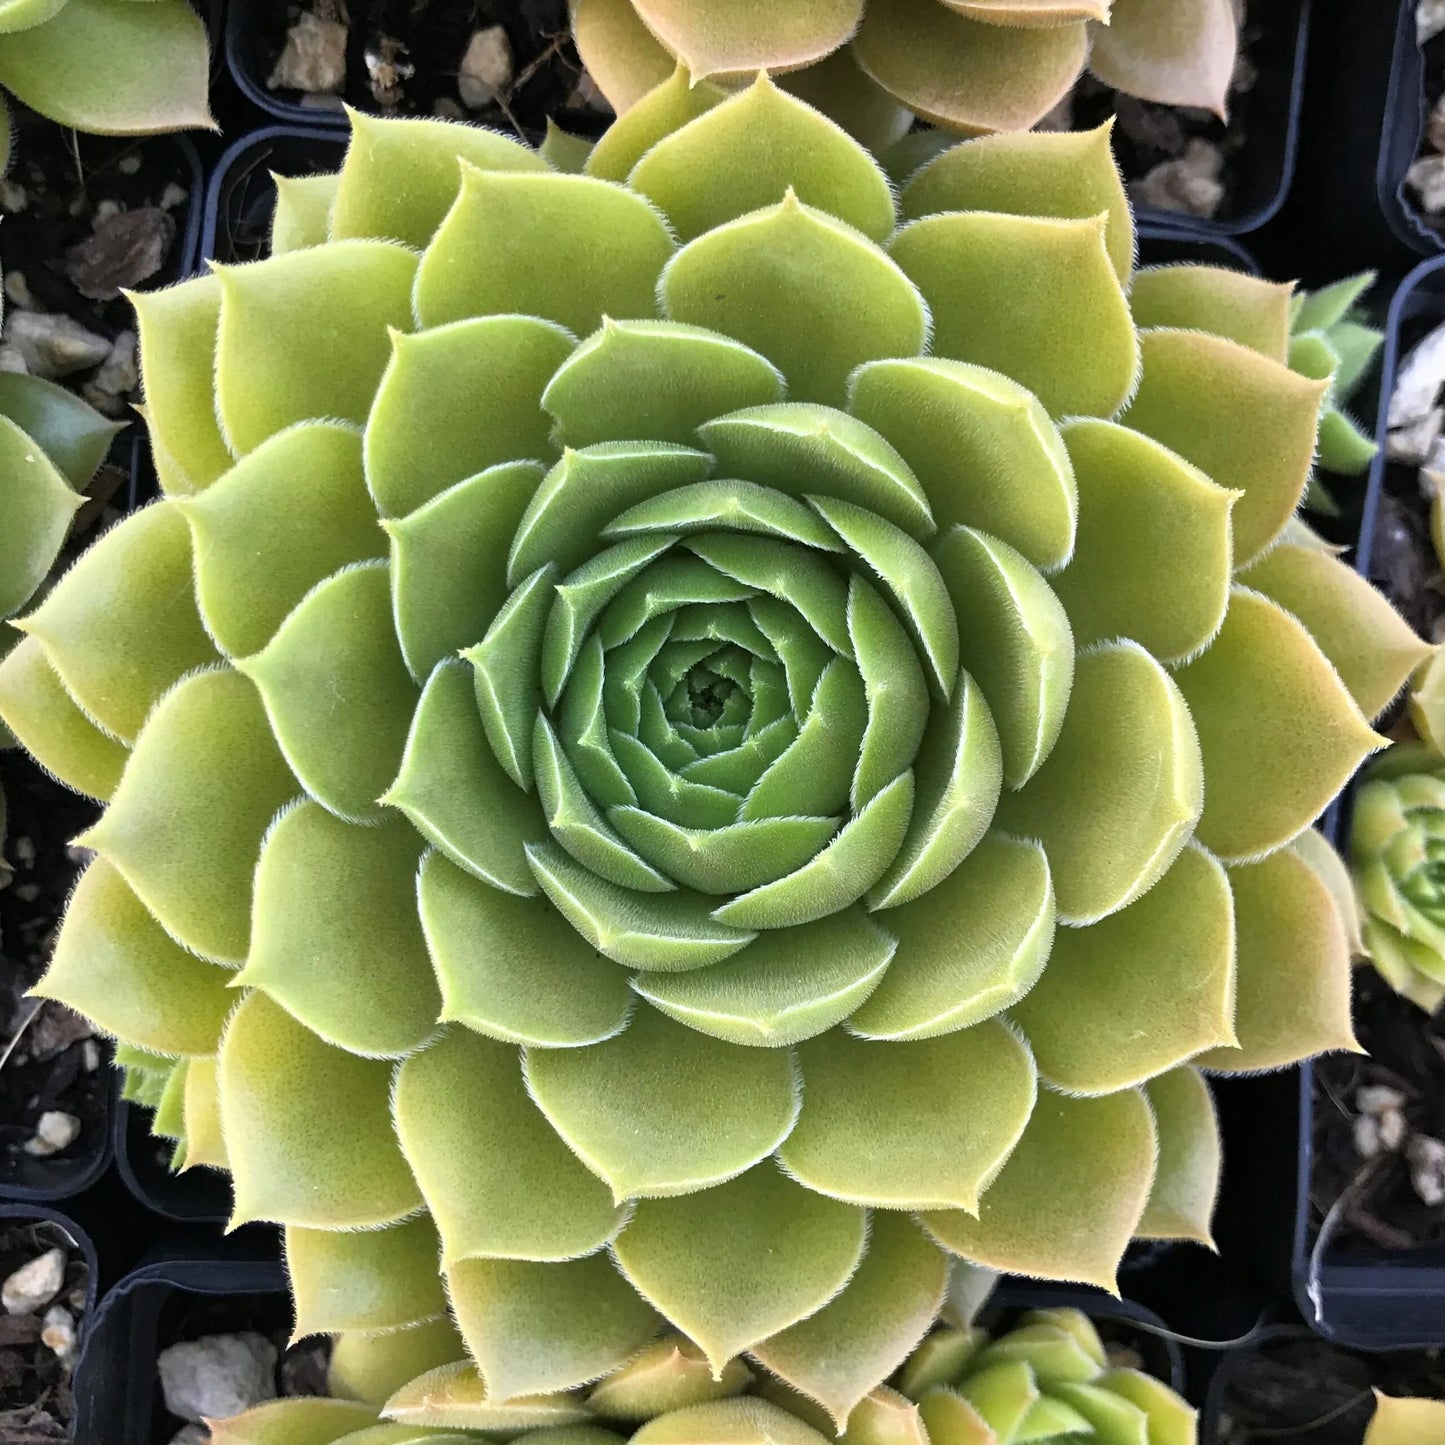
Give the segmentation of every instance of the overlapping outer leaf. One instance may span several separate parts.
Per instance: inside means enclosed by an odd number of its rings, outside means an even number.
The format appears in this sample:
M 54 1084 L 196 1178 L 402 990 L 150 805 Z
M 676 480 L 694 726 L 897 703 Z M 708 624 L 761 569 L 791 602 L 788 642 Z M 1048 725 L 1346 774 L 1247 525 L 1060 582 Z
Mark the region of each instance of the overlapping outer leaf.
M 215 128 L 208 106 L 209 58 L 205 27 L 186 0 L 151 0 L 138 5 L 121 0 L 11 0 L 0 12 L 0 84 L 33 109 L 64 126 L 99 134 L 150 134 L 188 128 Z
M 1237 53 L 1237 17 L 1231 0 L 809 0 L 780 11 L 760 0 L 572 0 L 573 34 L 584 62 L 620 115 L 665 79 L 675 61 L 699 80 L 736 81 L 764 69 L 786 75 L 786 85 L 869 145 L 881 149 L 906 132 L 910 112 L 948 131 L 970 134 L 1028 129 L 1062 101 L 1086 65 L 1105 84 L 1146 100 L 1224 113 Z
M 995 137 L 942 156 L 910 187 L 902 226 L 879 166 L 837 127 L 765 79 L 729 98 L 669 82 L 636 105 L 576 176 L 503 137 L 435 121 L 365 121 L 335 182 L 283 190 L 275 256 L 145 300 L 141 345 L 167 496 L 111 532 L 25 620 L 28 641 L 0 671 L 0 710 L 61 774 L 89 786 L 99 737 L 125 761 L 45 988 L 122 1035 L 121 1056 L 186 1161 L 230 1167 L 240 1218 L 285 1223 L 302 1328 L 343 1332 L 337 1374 L 369 1400 L 408 1368 L 447 1367 L 393 1402 L 398 1421 L 492 1432 L 578 1420 L 554 1394 L 653 1355 L 665 1324 L 724 1382 L 747 1352 L 843 1419 L 918 1342 L 939 1302 L 949 1257 L 1108 1286 L 1132 1235 L 1207 1238 L 1219 1160 L 1212 1110 L 1196 1066 L 1266 1068 L 1348 1039 L 1348 955 L 1332 892 L 1294 840 L 1376 741 L 1367 724 L 1411 665 L 1390 613 L 1332 558 L 1284 567 L 1276 541 L 1305 489 L 1323 386 L 1286 368 L 1277 287 L 1182 267 L 1147 282 L 1169 324 L 1139 329 L 1130 311 L 1131 224 L 1105 137 Z
M 888 1384 L 836 1398 L 820 1379 L 803 1382 L 824 1400 L 823 1405 L 799 1391 L 783 1340 L 763 1359 L 776 1375 L 733 1361 L 714 1373 L 692 1343 L 676 1334 L 662 1338 L 585 1392 L 494 1402 L 465 1367 L 443 1366 L 401 1388 L 382 1406 L 381 1423 L 361 1405 L 339 1400 L 294 1400 L 263 1405 L 214 1427 L 229 1445 L 417 1445 L 424 1439 L 452 1444 L 498 1437 L 556 1445 L 705 1441 L 717 1445 L 769 1440 L 784 1445 L 811 1445 L 833 1439 L 936 1445 L 1061 1445 L 1080 1440 L 1195 1445 L 1196 1413 L 1171 1388 L 1139 1370 L 1111 1367 L 1094 1323 L 1076 1309 L 1056 1308 L 1024 1313 L 1012 1330 L 994 1337 L 980 1327 L 935 1329 L 912 1350 L 887 1357 Z M 1382 1401 L 1380 1417 L 1404 1425 L 1412 1402 Z M 886 1328 L 887 1291 L 879 1289 L 877 1324 Z M 834 1359 L 834 1381 L 847 1376 L 847 1361 Z
M 1392 747 L 1371 769 L 1356 796 L 1351 835 L 1351 868 L 1362 907 L 1362 947 L 1391 986 L 1430 1013 L 1445 1000 L 1445 761 L 1426 744 L 1404 743 Z

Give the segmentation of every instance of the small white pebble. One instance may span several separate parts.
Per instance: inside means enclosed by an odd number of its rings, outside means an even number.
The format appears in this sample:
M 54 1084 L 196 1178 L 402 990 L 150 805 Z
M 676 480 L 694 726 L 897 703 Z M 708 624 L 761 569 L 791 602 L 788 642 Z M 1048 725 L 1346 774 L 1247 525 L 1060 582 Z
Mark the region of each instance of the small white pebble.
M 1384 1112 L 1378 1116 L 1380 1144 L 1388 1151 L 1397 1151 L 1404 1141 L 1408 1130 L 1404 1115 L 1396 1108 Z
M 61 1111 L 47 1111 L 41 1115 L 34 1136 L 23 1145 L 24 1152 L 33 1157 L 46 1157 L 68 1147 L 79 1135 L 81 1127 L 79 1119 L 75 1116 Z
M 463 103 L 470 109 L 480 109 L 494 102 L 511 81 L 513 73 L 513 57 L 511 45 L 505 27 L 493 25 L 473 33 L 461 62 L 458 77 L 458 91 Z
M 35 302 L 24 273 L 17 269 L 5 273 L 3 285 L 5 298 L 18 307 L 34 307 Z
M 121 211 L 121 207 L 117 201 L 108 198 L 101 201 L 96 205 L 94 213 L 94 221 L 96 225 Z
M 40 890 L 39 886 L 33 882 L 18 886 L 15 890 L 16 897 L 25 902 L 33 901 L 39 896 Z
M 188 199 L 189 193 L 188 189 L 173 181 L 168 183 L 159 200 L 158 204 L 160 209 L 167 211 L 171 210 L 182 204 Z
M 63 1362 L 69 1362 L 74 1356 L 76 1344 L 76 1331 L 74 1319 L 63 1306 L 54 1305 L 45 1313 L 40 1340 Z
M 121 158 L 117 163 L 117 169 L 124 175 L 135 175 L 141 169 L 142 159 L 138 154 L 132 153 Z
M 1425 1135 L 1414 1135 L 1406 1149 L 1406 1157 L 1410 1167 L 1411 1181 L 1416 1193 L 1423 1203 L 1432 1208 L 1445 1204 L 1445 1142 Z
M 1360 1087 L 1355 1094 L 1355 1105 L 1360 1112 L 1378 1115 L 1386 1111 L 1399 1109 L 1405 1104 L 1405 1096 L 1397 1090 L 1383 1085 L 1373 1085 Z
M 0 208 L 11 213 L 23 212 L 28 207 L 28 194 L 23 186 L 8 180 L 0 179 Z
M 33 866 L 36 855 L 34 843 L 28 835 L 19 835 L 14 842 L 14 848 L 17 859 L 26 867 Z
M 345 25 L 307 10 L 288 31 L 284 47 L 267 82 L 268 89 L 289 88 L 308 93 L 340 92 L 345 82 L 345 55 L 348 31 Z
M 86 1039 L 82 1045 L 82 1063 L 85 1073 L 93 1073 L 100 1067 L 101 1055 L 99 1047 L 94 1039 Z
M 169 1346 L 156 1359 L 166 1408 L 182 1420 L 227 1419 L 256 1404 L 275 1397 L 275 1369 L 278 1352 L 269 1340 L 253 1331 L 231 1335 L 217 1335 Z
M 8 1314 L 30 1314 L 49 1304 L 59 1292 L 63 1284 L 66 1259 L 64 1252 L 56 1246 L 15 1271 L 0 1286 L 0 1302 Z
M 1353 1120 L 1353 1138 L 1356 1151 L 1360 1158 L 1366 1160 L 1372 1159 L 1381 1151 L 1382 1143 L 1379 1121 L 1372 1114 L 1360 1114 Z

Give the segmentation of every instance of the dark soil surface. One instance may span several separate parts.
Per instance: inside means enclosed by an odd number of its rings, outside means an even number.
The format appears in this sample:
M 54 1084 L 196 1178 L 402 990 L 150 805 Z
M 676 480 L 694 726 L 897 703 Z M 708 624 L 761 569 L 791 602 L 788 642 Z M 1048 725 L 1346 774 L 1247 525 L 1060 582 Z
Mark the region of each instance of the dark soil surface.
M 254 14 L 261 41 L 252 52 L 264 68 L 254 78 L 264 88 L 289 30 L 305 8 L 349 20 L 343 100 L 360 109 L 403 115 L 432 115 L 439 103 L 460 106 L 456 76 L 473 33 L 498 24 L 506 29 L 513 60 L 513 79 L 496 104 L 466 113 L 467 118 L 536 140 L 544 133 L 548 116 L 575 133 L 597 133 L 609 121 L 610 111 L 591 108 L 577 93 L 583 70 L 570 39 L 566 0 L 329 0 L 303 5 L 294 0 L 239 0 Z M 294 104 L 334 107 L 336 100 L 282 89 L 275 94 Z
M 0 1097 L 0 1186 L 38 1184 L 52 1182 L 71 1160 L 78 1169 L 104 1147 L 110 1084 L 102 1049 L 89 1024 L 65 1008 L 24 997 L 48 964 L 60 916 L 79 870 L 68 843 L 94 819 L 95 807 L 57 784 L 20 752 L 0 753 L 0 779 L 9 812 L 3 859 L 10 869 L 7 886 L 0 886 Z M 79 1136 L 66 1148 L 39 1161 L 26 1152 L 41 1115 L 52 1110 L 72 1115 L 80 1124 Z
M 182 274 L 189 207 L 200 200 L 190 194 L 194 180 L 187 146 L 175 137 L 113 138 L 79 135 L 12 104 L 14 123 L 12 161 L 0 199 L 5 211 L 0 247 L 6 283 L 7 340 L 15 311 L 24 309 L 66 316 L 108 342 L 134 326 L 133 314 L 118 287 L 149 289 L 177 280 Z M 52 378 L 84 395 L 97 370 L 90 366 Z M 128 419 L 132 387 L 109 405 L 92 390 L 87 398 L 120 419 Z
M 1436 1351 L 1368 1354 L 1335 1347 L 1301 1329 L 1231 1353 L 1215 1382 L 1218 1409 L 1212 1433 L 1206 1432 L 1200 1445 L 1264 1445 L 1268 1442 L 1294 1442 L 1298 1445 L 1360 1445 L 1374 1408 L 1372 1389 L 1394 1396 L 1445 1397 L 1445 1362 Z
M 1401 1111 L 1411 1131 L 1438 1139 L 1445 1138 L 1445 1016 L 1428 1019 L 1416 1006 L 1397 996 L 1371 968 L 1357 970 L 1355 1015 L 1358 1036 L 1370 1057 L 1336 1054 L 1318 1060 L 1315 1073 L 1314 1162 L 1311 1197 L 1313 1224 L 1318 1229 L 1337 1200 L 1341 1204 L 1330 1232 L 1330 1252 L 1363 1243 L 1396 1252 L 1445 1243 L 1445 1205 L 1426 1206 L 1412 1187 L 1407 1165 L 1398 1152 L 1384 1150 L 1367 1160 L 1362 1159 L 1355 1143 L 1356 1093 L 1361 1088 L 1380 1084 L 1405 1096 Z
M 42 1314 L 0 1315 L 0 1440 L 7 1445 L 50 1445 L 67 1440 L 73 1409 L 70 1385 L 71 1362 L 63 1361 L 42 1339 Z M 66 1233 L 49 1224 L 6 1224 L 0 1225 L 0 1279 L 56 1246 L 64 1249 L 69 1257 L 64 1284 L 55 1302 L 69 1311 L 78 1331 L 84 1311 L 88 1269 Z

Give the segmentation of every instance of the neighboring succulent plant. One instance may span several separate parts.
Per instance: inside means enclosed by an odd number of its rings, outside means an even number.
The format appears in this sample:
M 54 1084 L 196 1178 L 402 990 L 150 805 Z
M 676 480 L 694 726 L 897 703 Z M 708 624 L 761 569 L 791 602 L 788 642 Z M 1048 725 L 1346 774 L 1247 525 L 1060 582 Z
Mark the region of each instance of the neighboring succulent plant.
M 1363 909 L 1362 935 L 1365 952 L 1392 987 L 1430 1013 L 1445 1000 L 1445 758 L 1423 743 L 1397 743 L 1370 768 L 1355 800 L 1351 837 L 1351 860 Z
M 184 0 L 6 0 L 0 8 L 0 86 L 42 115 L 65 126 L 88 133 L 118 135 L 149 134 L 182 129 L 215 127 L 208 108 L 209 50 L 204 25 Z M 0 105 L 0 172 L 8 161 L 10 148 L 9 119 Z
M 71 393 L 46 380 L 13 373 L 0 373 L 0 659 L 21 640 L 18 633 L 5 622 L 31 600 L 53 566 L 84 498 L 83 490 L 100 464 L 117 427 Z M 117 745 L 109 785 L 118 780 L 125 751 Z M 5 838 L 6 812 L 4 794 L 0 790 L 0 845 Z M 16 742 L 0 720 L 0 749 Z M 0 856 L 0 877 L 7 870 Z
M 419 1445 L 427 1428 L 459 1430 L 450 1440 L 533 1439 L 553 1445 L 668 1445 L 685 1440 L 717 1445 L 769 1440 L 789 1445 L 821 1445 L 840 1434 L 842 1423 L 777 1379 L 733 1361 L 717 1376 L 697 1348 L 680 1336 L 665 1337 L 585 1392 L 515 1402 L 509 1407 L 476 1400 L 475 1374 L 463 1365 L 439 1368 L 398 1392 L 382 1409 L 395 1434 L 378 1435 L 375 1408 L 338 1399 L 278 1401 L 213 1425 L 214 1445 L 293 1445 L 304 1436 L 307 1445 Z M 1112 1368 L 1096 1329 L 1086 1316 L 1074 1309 L 1044 1309 L 1026 1314 L 1015 1329 L 995 1339 L 979 1328 L 942 1328 L 926 1336 L 889 1385 L 873 1389 L 850 1413 L 846 1438 L 858 1445 L 1073 1445 L 1090 1438 L 1107 1445 L 1149 1441 L 1162 1445 L 1194 1445 L 1196 1414 L 1168 1385 L 1136 1369 Z
M 282 1221 L 302 1332 L 395 1328 L 451 1311 L 494 1399 L 569 1387 L 615 1369 L 670 1320 L 718 1367 L 745 1351 L 841 1415 L 905 1358 L 937 1310 L 949 1258 L 1109 1286 L 1131 1235 L 1207 1239 L 1219 1154 L 1201 1066 L 1250 1072 L 1351 1043 L 1347 938 L 1301 834 L 1378 741 L 1369 725 L 1425 651 L 1375 591 L 1328 554 L 1278 540 L 1305 490 L 1324 387 L 1286 367 L 1289 289 L 1206 267 L 1133 272 L 1134 229 L 1105 133 L 987 137 L 941 155 L 896 197 L 869 154 L 765 78 L 722 105 L 670 82 L 617 123 L 573 176 L 502 136 L 446 123 L 356 118 L 343 172 L 283 187 L 271 258 L 137 299 L 147 404 L 163 498 L 106 534 L 23 624 L 27 639 L 0 671 L 0 712 L 47 766 L 108 800 L 43 988 L 161 1063 L 160 1112 L 186 1160 L 230 1167 L 237 1220 Z M 92 752 L 131 749 L 118 787 L 89 774 Z
M 1364 1438 L 1363 1445 L 1436 1445 L 1445 1438 L 1445 1402 L 1422 1399 L 1389 1397 L 1376 1390 L 1376 1409 Z
M 1329 383 L 1319 431 L 1318 466 L 1328 473 L 1357 478 L 1366 472 L 1378 449 L 1372 437 L 1365 433 L 1345 408 L 1366 380 L 1383 340 L 1383 332 L 1366 324 L 1357 303 L 1375 282 L 1374 272 L 1365 272 L 1314 292 L 1297 294 L 1292 307 L 1289 364 L 1299 373 Z M 1317 478 L 1312 478 L 1305 505 L 1332 516 L 1339 509 Z
M 1239 40 L 1232 0 L 810 0 L 781 7 L 759 0 L 571 0 L 573 35 L 587 70 L 620 115 L 681 65 L 698 81 L 735 84 L 765 69 L 877 150 L 905 134 L 914 114 L 958 134 L 1027 130 L 1059 104 L 1087 66 L 1102 83 L 1146 100 L 1224 113 Z

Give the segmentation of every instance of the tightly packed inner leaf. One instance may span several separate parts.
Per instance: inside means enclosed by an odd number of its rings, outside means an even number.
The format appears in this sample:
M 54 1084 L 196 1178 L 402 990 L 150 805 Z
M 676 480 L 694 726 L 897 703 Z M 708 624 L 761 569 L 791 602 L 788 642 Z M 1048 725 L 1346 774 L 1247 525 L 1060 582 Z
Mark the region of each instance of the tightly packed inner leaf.
M 25 622 L 30 653 L 0 667 L 0 710 L 63 778 L 89 779 L 97 741 L 128 750 L 45 987 L 121 1037 L 131 1095 L 154 1101 L 182 1160 L 229 1167 L 240 1220 L 284 1223 L 304 1328 L 405 1333 L 342 1357 L 353 1375 L 426 1370 L 440 1279 L 474 1371 L 456 1377 L 504 1431 L 559 1418 L 527 1402 L 611 1372 L 671 1324 L 721 1377 L 749 1351 L 842 1419 L 921 1338 L 942 1296 L 947 1256 L 1108 1287 L 1131 1236 L 1207 1238 L 1219 1157 L 1210 1099 L 1195 1067 L 1266 1068 L 1348 1040 L 1348 956 L 1333 896 L 1293 840 L 1378 742 L 1367 723 L 1414 666 L 1389 609 L 1344 606 L 1365 585 L 1329 557 L 1319 575 L 1254 576 L 1306 488 L 1324 387 L 1287 369 L 1277 287 L 1182 266 L 1150 274 L 1169 327 L 1135 326 L 1122 191 L 1103 136 L 971 140 L 921 175 L 908 225 L 874 215 L 883 173 L 845 133 L 765 79 L 697 115 L 666 84 L 609 134 L 611 160 L 635 150 L 633 182 L 562 173 L 505 139 L 435 121 L 361 121 L 329 208 L 283 189 L 275 256 L 139 301 L 147 402 L 165 496 L 106 535 Z M 1359 667 L 1364 628 L 1392 640 L 1390 664 Z M 327 1304 L 314 1275 L 352 1282 Z M 32 688 L 36 652 L 56 681 Z

